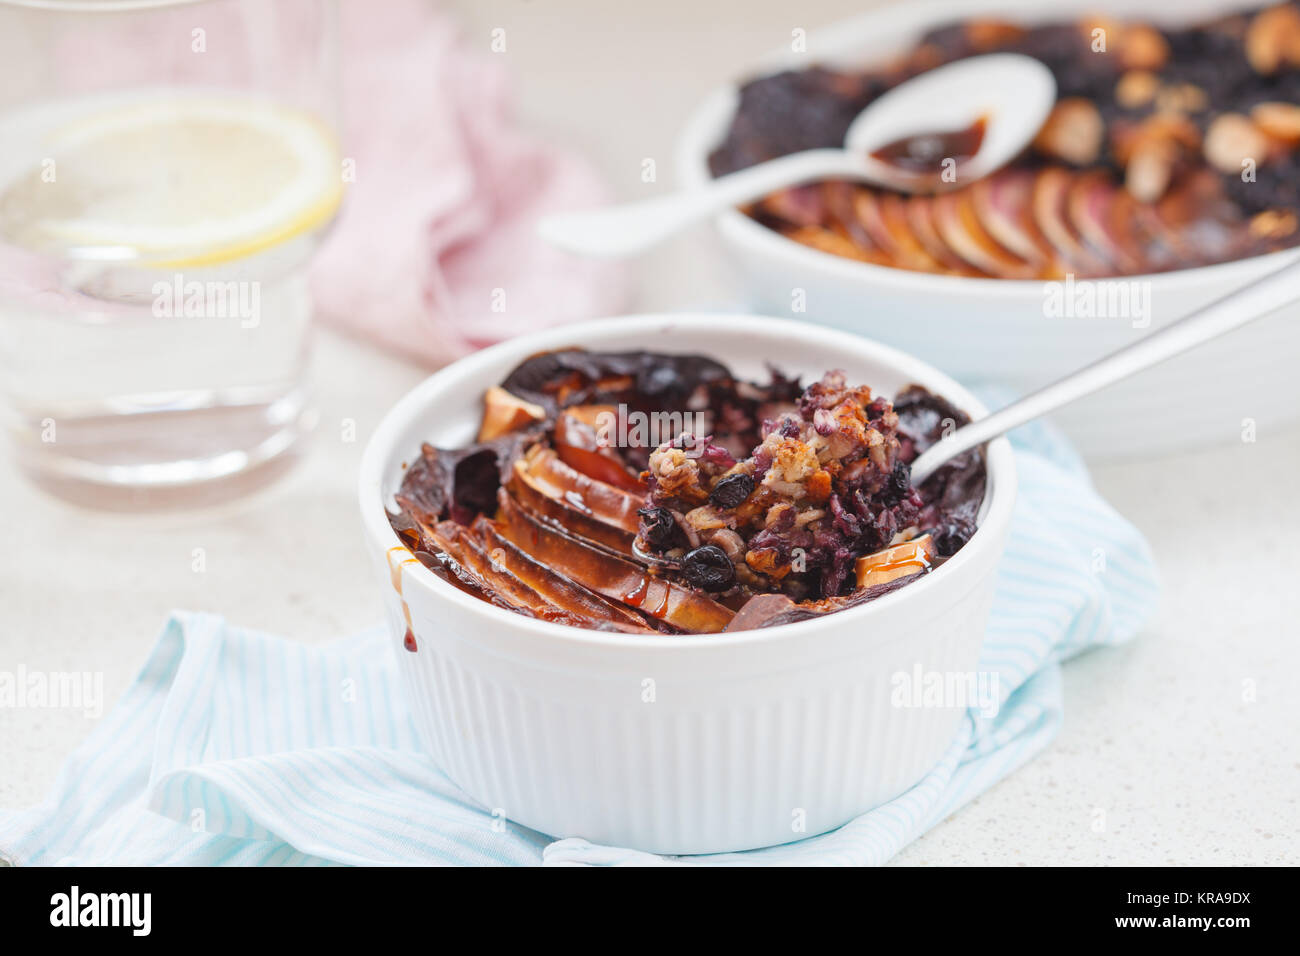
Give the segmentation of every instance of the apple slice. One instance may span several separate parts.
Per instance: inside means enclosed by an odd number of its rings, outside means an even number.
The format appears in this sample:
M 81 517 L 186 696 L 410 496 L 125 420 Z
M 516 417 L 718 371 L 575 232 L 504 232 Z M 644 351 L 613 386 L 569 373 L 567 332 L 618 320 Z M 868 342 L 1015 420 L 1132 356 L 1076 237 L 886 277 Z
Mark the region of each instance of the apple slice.
M 827 213 L 826 223 L 831 230 L 856 246 L 889 260 L 887 251 L 878 247 L 872 236 L 863 223 L 859 221 L 855 205 L 856 195 L 865 189 L 845 181 L 833 180 L 822 183 L 822 187 Z
M 816 226 L 795 228 L 785 233 L 787 238 L 816 250 L 843 257 L 869 263 L 888 266 L 893 263 L 880 252 L 862 247 L 834 231 Z
M 914 196 L 905 201 L 907 222 L 912 234 L 928 253 L 941 264 L 946 272 L 968 276 L 979 276 L 983 274 L 970 266 L 945 243 L 935 226 L 933 215 L 933 202 L 930 197 Z
M 779 190 L 758 201 L 752 208 L 754 213 L 763 217 L 782 221 L 796 227 L 805 226 L 814 226 L 824 221 L 826 209 L 822 191 L 816 183 Z
M 969 190 L 963 189 L 935 196 L 933 200 L 933 219 L 936 229 L 949 248 L 975 268 L 989 275 L 1000 278 L 1033 278 L 1038 271 L 1028 263 L 1004 249 L 981 226 L 974 211 Z
M 858 222 L 874 244 L 887 256 L 896 257 L 899 247 L 890 231 L 884 224 L 879 207 L 879 198 L 873 189 L 860 188 L 852 195 L 852 211 L 854 219 Z
M 1039 172 L 1034 181 L 1031 207 L 1034 223 L 1056 253 L 1066 271 L 1081 276 L 1097 276 L 1107 272 L 1105 263 L 1085 248 L 1068 224 L 1065 213 L 1066 200 L 1073 178 L 1071 172 L 1059 167 L 1050 167 Z
M 433 525 L 421 523 L 422 548 L 439 556 L 444 567 L 463 588 L 502 607 L 539 618 L 560 619 L 565 617 L 530 586 L 502 569 L 497 569 L 463 525 L 448 520 Z M 568 619 L 565 623 L 579 623 Z
M 1012 253 L 1046 274 L 1056 274 L 1055 254 L 1050 245 L 1034 225 L 1031 209 L 1034 177 L 1032 173 L 1024 170 L 1007 170 L 976 182 L 970 187 L 972 203 L 978 220 L 991 237 Z
M 930 567 L 935 554 L 931 538 L 928 534 L 859 558 L 855 563 L 855 571 L 858 588 L 868 588 L 887 583 L 900 578 L 925 571 Z
M 573 626 L 634 632 L 654 632 L 640 617 L 557 575 L 530 574 L 531 580 L 526 580 L 515 571 L 526 566 L 526 561 L 512 560 L 496 537 L 491 547 L 480 535 L 455 522 L 445 521 L 433 526 L 421 526 L 426 545 L 436 549 L 444 566 L 463 588 L 495 604 L 536 618 Z M 486 518 L 479 516 L 475 528 L 491 524 Z M 545 584 L 545 592 L 534 586 L 534 581 Z
M 562 503 L 568 510 L 610 527 L 635 535 L 639 527 L 639 509 L 644 506 L 644 496 L 589 477 L 561 461 L 554 450 L 538 445 L 528 451 L 522 463 L 529 478 L 531 486 L 551 500 Z
M 594 548 L 546 523 L 534 519 L 503 489 L 499 494 L 499 526 L 501 534 L 538 562 L 596 592 L 685 631 L 711 633 L 723 630 L 734 616 L 732 611 L 705 595 L 652 575 L 635 563 Z
M 612 446 L 613 438 L 605 433 L 609 426 L 618 422 L 619 408 L 612 405 L 583 405 L 566 408 L 557 419 L 554 436 L 556 451 L 561 461 L 589 477 L 643 496 L 648 489 L 638 476 L 632 474 L 618 457 Z
M 881 228 L 892 244 L 893 256 L 901 267 L 918 271 L 935 272 L 947 271 L 944 264 L 934 257 L 914 234 L 909 226 L 906 201 L 897 193 L 885 192 L 877 194 L 873 192 L 875 199 L 873 212 L 879 216 Z
M 854 198 L 855 213 L 877 246 L 895 267 L 917 271 L 938 272 L 946 271 L 944 265 L 929 252 L 913 233 L 908 223 L 906 205 L 902 197 L 895 193 L 865 189 L 861 189 Z
M 549 520 L 575 535 L 624 555 L 631 556 L 632 543 L 636 533 L 621 526 L 605 523 L 588 511 L 578 507 L 554 486 L 530 474 L 524 462 L 515 461 L 508 488 L 520 504 L 535 516 Z
M 1141 271 L 1142 255 L 1128 228 L 1117 229 L 1110 215 L 1112 203 L 1119 192 L 1109 181 L 1109 174 L 1104 170 L 1093 170 L 1077 175 L 1068 192 L 1066 202 L 1067 218 L 1088 249 L 1109 264 L 1111 273 L 1133 274 Z
M 443 521 L 427 531 L 430 538 L 441 551 L 475 574 L 493 594 L 517 608 L 522 608 L 537 613 L 546 609 L 549 604 L 538 592 L 503 568 L 496 567 L 485 550 L 463 525 L 450 521 Z
M 487 389 L 484 398 L 484 412 L 477 439 L 480 443 L 490 441 L 523 427 L 544 420 L 546 416 L 545 410 L 538 405 L 526 401 L 498 386 L 493 386 Z
M 593 623 L 599 628 L 633 632 L 653 631 L 639 614 L 587 588 L 534 559 L 501 534 L 494 521 L 479 515 L 472 528 L 493 562 L 511 573 L 553 604 Z

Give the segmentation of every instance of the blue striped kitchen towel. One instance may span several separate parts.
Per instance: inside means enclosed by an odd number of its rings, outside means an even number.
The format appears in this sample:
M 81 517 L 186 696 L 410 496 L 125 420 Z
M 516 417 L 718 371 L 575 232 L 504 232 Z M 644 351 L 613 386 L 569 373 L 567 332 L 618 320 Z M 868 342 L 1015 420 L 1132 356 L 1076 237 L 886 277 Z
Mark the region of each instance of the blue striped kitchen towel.
M 121 701 L 70 757 L 47 800 L 31 810 L 0 812 L 0 856 L 16 864 L 592 864 L 878 864 L 1045 748 L 1063 721 L 1059 662 L 1087 648 L 1133 639 L 1155 608 L 1158 588 L 1152 558 L 1143 537 L 1098 496 L 1073 452 L 1050 429 L 1034 425 L 1015 437 L 1021 488 L 979 669 L 997 673 L 1003 702 L 992 718 L 972 710 L 942 761 L 914 789 L 832 832 L 778 847 L 716 856 L 670 858 L 545 835 L 494 817 L 459 791 L 418 749 L 415 729 L 403 708 L 392 704 L 402 693 L 386 635 L 381 628 L 315 648 L 232 626 L 211 615 L 178 612 L 168 621 L 142 672 Z

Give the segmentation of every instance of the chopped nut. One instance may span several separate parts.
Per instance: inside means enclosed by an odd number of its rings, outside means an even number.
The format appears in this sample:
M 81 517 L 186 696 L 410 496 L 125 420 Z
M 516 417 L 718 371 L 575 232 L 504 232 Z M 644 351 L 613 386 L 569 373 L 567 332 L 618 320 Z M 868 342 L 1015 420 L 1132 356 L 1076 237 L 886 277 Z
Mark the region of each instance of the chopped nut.
M 823 509 L 810 508 L 799 513 L 796 517 L 795 522 L 795 526 L 799 528 L 803 527 L 812 522 L 824 517 L 826 513 Z
M 1156 113 L 1139 123 L 1116 123 L 1111 147 L 1118 161 L 1125 166 L 1125 186 L 1130 195 L 1143 202 L 1151 202 L 1161 197 L 1168 187 L 1176 167 L 1188 153 L 1194 153 L 1202 147 L 1198 127 L 1184 115 L 1173 113 Z
M 532 423 L 544 420 L 546 416 L 545 410 L 536 404 L 528 402 L 512 394 L 499 386 L 492 386 L 485 394 L 485 405 L 483 417 L 478 435 L 478 441 L 482 442 L 494 439 Z
M 1170 52 L 1169 45 L 1161 33 L 1152 27 L 1144 25 L 1128 25 L 1122 31 L 1120 37 L 1120 57 L 1123 67 L 1127 69 L 1158 70 L 1164 66 L 1168 59 Z
M 1300 10 L 1286 4 L 1262 10 L 1251 22 L 1244 41 L 1246 58 L 1256 72 L 1266 75 L 1274 74 L 1285 65 L 1300 65 Z
M 1090 100 L 1080 97 L 1065 98 L 1057 103 L 1032 143 L 1039 151 L 1079 166 L 1088 165 L 1098 158 L 1105 131 L 1103 120 L 1097 108 Z
M 765 441 L 764 446 L 774 457 L 768 473 L 762 481 L 766 485 L 780 483 L 797 484 L 803 482 L 818 469 L 819 465 L 815 452 L 806 443 L 794 438 L 785 438 L 775 434 Z M 801 486 L 799 492 L 802 497 L 804 490 Z
M 1201 147 L 1200 132 L 1195 124 L 1185 116 L 1169 113 L 1156 113 L 1137 124 L 1116 122 L 1112 138 L 1112 147 L 1117 159 L 1123 164 L 1127 164 L 1139 146 L 1151 141 L 1164 141 L 1179 149 L 1197 153 Z
M 810 501 L 816 503 L 824 502 L 828 499 L 832 489 L 832 480 L 831 475 L 826 469 L 819 469 L 810 476 L 805 485 L 807 496 Z
M 665 445 L 650 454 L 647 470 L 657 483 L 660 493 L 666 498 L 677 498 L 689 503 L 702 503 L 707 500 L 708 493 L 701 483 L 701 475 L 698 460 L 689 457 L 683 449 Z
M 1193 84 L 1185 83 L 1165 86 L 1160 89 L 1155 97 L 1156 109 L 1161 112 L 1183 114 L 1201 112 L 1209 106 L 1208 97 L 1204 90 Z
M 693 529 L 699 532 L 717 530 L 728 526 L 728 518 L 720 514 L 718 510 L 711 505 L 704 505 L 687 512 L 684 517 Z
M 1283 238 L 1292 234 L 1296 231 L 1298 223 L 1296 213 L 1290 210 L 1267 210 L 1257 214 L 1250 220 L 1249 227 L 1251 234 L 1259 238 L 1272 239 Z
M 734 563 L 743 561 L 745 550 L 745 542 L 736 531 L 724 527 L 713 531 L 707 535 L 702 536 L 710 543 L 721 548 Z
M 1249 159 L 1259 162 L 1263 161 L 1271 150 L 1271 143 L 1265 132 L 1248 117 L 1238 113 L 1225 113 L 1215 118 L 1207 131 L 1204 146 L 1204 155 L 1209 164 L 1222 173 L 1240 173 L 1243 161 Z
M 778 554 L 775 548 L 767 547 L 752 549 L 745 554 L 745 561 L 748 566 L 758 573 L 780 580 L 790 573 L 791 567 L 789 563 L 780 563 Z
M 786 515 L 793 515 L 794 507 L 790 502 L 779 502 L 772 506 L 767 515 L 765 521 L 765 527 L 772 528 L 780 528 L 787 523 Z M 794 520 L 791 516 L 787 521 L 791 526 Z
M 1116 85 L 1115 96 L 1120 106 L 1129 109 L 1135 109 L 1152 102 L 1160 88 L 1160 81 L 1156 74 L 1146 70 L 1130 70 L 1123 74 Z
M 1128 161 L 1125 172 L 1125 188 L 1137 200 L 1146 203 L 1157 201 L 1166 191 L 1172 178 L 1173 171 L 1178 155 L 1176 146 L 1170 139 L 1148 138 L 1135 147 Z
M 1300 143 L 1300 105 L 1283 102 L 1264 102 L 1254 107 L 1251 112 L 1251 118 L 1264 133 L 1289 145 Z

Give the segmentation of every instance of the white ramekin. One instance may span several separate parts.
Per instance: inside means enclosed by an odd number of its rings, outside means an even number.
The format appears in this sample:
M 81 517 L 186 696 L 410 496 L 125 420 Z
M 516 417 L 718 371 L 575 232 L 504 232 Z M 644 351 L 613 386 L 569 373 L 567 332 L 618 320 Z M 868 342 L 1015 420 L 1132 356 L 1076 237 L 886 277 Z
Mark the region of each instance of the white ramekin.
M 933 574 L 865 606 L 811 622 L 727 635 L 642 637 L 596 632 L 534 620 L 486 604 L 445 583 L 404 552 L 386 517 L 386 507 L 422 440 L 449 446 L 471 441 L 481 414 L 481 394 L 530 353 L 565 346 L 706 353 L 727 363 L 739 375 L 762 377 L 766 360 L 809 377 L 837 367 L 885 395 L 917 382 L 979 416 L 984 408 L 954 381 L 914 358 L 859 337 L 784 320 L 731 315 L 632 316 L 564 327 L 505 343 L 465 358 L 423 382 L 384 416 L 366 450 L 360 471 L 360 509 L 379 579 L 406 695 L 428 752 L 452 780 L 491 811 L 544 833 L 676 854 L 737 850 L 781 843 L 830 829 L 908 789 L 938 760 L 955 736 L 963 709 L 891 707 L 891 677 L 901 672 L 970 673 L 977 665 L 998 560 L 1003 551 L 1016 490 L 1015 462 L 1005 438 L 988 445 L 989 491 L 979 529 L 967 545 Z M 418 650 L 402 647 L 409 625 Z
M 1046 283 L 932 275 L 857 262 L 794 243 L 734 210 L 715 220 L 722 243 L 738 266 L 755 305 L 774 314 L 789 314 L 794 302 L 807 312 L 802 318 L 877 338 L 919 356 L 967 383 L 999 382 L 1021 391 L 1031 391 L 1170 322 L 1283 264 L 1279 254 L 1134 279 L 1133 293 L 1150 296 L 1149 314 L 1094 318 L 1049 316 Z M 1102 457 L 1140 455 L 1216 442 L 1239 442 L 1248 419 L 1259 435 L 1300 419 L 1300 379 L 1290 372 L 1300 351 L 1300 307 L 1288 307 L 1237 332 L 1061 410 L 1054 417 L 1087 455 Z M 736 107 L 738 81 L 784 68 L 804 68 L 816 62 L 859 68 L 898 55 L 930 28 L 964 19 L 996 15 L 1028 24 L 1102 14 L 1184 25 L 1255 4 L 1258 0 L 1187 0 L 1164 4 L 1141 0 L 918 0 L 887 5 L 809 34 L 806 53 L 781 52 L 756 63 L 736 81 L 703 97 L 677 144 L 677 164 L 681 185 L 696 185 L 708 180 L 707 156 L 723 137 Z

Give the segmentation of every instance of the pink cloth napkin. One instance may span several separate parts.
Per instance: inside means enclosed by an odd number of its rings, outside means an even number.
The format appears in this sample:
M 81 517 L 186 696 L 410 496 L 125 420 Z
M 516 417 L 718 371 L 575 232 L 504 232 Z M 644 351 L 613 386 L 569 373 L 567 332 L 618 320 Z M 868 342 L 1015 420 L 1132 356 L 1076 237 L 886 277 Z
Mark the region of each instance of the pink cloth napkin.
M 313 264 L 311 279 L 319 318 L 427 365 L 443 364 L 478 347 L 561 322 L 619 312 L 625 303 L 624 269 L 555 251 L 535 237 L 533 224 L 542 213 L 600 205 L 608 196 L 589 164 L 561 145 L 547 143 L 519 128 L 511 115 L 508 78 L 509 55 L 491 53 L 489 36 L 465 37 L 448 14 L 429 0 L 340 0 L 342 149 L 355 166 L 340 219 Z M 306 42 L 289 49 L 247 42 L 264 21 L 271 36 L 319 31 L 323 9 L 311 0 L 281 0 L 277 3 L 185 5 L 155 9 L 146 16 L 82 18 L 57 34 L 60 89 L 70 95 L 160 82 L 262 90 L 313 75 L 315 47 Z M 200 53 L 191 45 L 197 29 L 207 44 Z M 31 97 L 42 92 L 34 75 Z
M 593 170 L 571 151 L 522 132 L 511 116 L 506 57 L 489 53 L 488 38 L 473 48 L 446 14 L 428 4 L 399 0 L 377 4 L 346 0 L 342 5 L 342 76 L 345 156 L 355 159 L 356 179 L 349 187 L 341 219 L 313 266 L 312 285 L 321 319 L 433 366 L 514 335 L 571 320 L 618 312 L 626 301 L 623 269 L 551 249 L 534 235 L 535 220 L 544 213 L 600 204 L 608 197 Z

